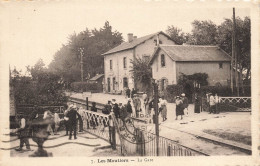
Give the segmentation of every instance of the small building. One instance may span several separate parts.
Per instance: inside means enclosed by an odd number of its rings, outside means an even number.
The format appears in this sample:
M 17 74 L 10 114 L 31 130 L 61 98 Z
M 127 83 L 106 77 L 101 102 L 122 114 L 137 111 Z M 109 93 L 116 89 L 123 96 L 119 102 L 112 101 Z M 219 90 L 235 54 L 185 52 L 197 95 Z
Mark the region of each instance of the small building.
M 98 85 L 97 86 L 98 92 L 102 92 L 103 90 L 104 76 L 104 74 L 99 74 L 95 76 L 88 80 L 89 83 L 93 83 Z
M 176 43 L 171 40 L 169 36 L 162 32 L 159 32 L 138 38 L 131 33 L 128 34 L 128 41 L 125 42 L 103 54 L 104 56 L 104 72 L 105 76 L 104 81 L 104 91 L 107 93 L 122 93 L 126 87 L 132 88 L 136 88 L 140 90 L 137 85 L 135 80 L 133 80 L 131 73 L 131 65 L 132 67 L 131 61 L 137 58 L 148 58 L 148 61 L 159 44 L 168 44 L 172 45 Z
M 152 72 L 153 78 L 159 82 L 160 91 L 161 90 L 165 89 L 167 85 L 177 84 L 178 79 L 181 73 L 187 75 L 191 75 L 195 73 L 207 73 L 209 77 L 208 78 L 208 83 L 213 86 L 217 84 L 225 85 L 229 85 L 231 69 L 231 57 L 225 52 L 217 46 L 209 46 L 187 45 L 159 45 L 153 54 L 149 62 L 152 68 Z

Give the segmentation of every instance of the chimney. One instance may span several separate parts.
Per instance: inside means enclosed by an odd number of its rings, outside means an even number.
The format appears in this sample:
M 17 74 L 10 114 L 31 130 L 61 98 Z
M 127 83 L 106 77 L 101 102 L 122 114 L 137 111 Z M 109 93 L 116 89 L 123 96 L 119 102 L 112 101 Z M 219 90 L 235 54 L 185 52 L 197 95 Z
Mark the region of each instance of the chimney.
M 134 39 L 137 39 L 137 36 L 133 36 Z
M 132 42 L 133 40 L 133 33 L 128 33 L 128 42 Z

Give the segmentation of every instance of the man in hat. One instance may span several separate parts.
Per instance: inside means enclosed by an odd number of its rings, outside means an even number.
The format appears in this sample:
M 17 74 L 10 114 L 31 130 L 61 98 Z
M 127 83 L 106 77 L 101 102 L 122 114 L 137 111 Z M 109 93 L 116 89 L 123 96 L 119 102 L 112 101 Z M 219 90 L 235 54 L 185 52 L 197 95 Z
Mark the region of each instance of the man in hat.
M 130 117 L 131 117 L 132 111 L 133 113 L 131 103 L 131 99 L 128 99 L 127 105 L 126 106 L 127 116 Z
M 183 92 L 181 95 L 182 96 L 183 104 L 184 109 L 186 113 L 185 113 L 187 117 L 189 115 L 188 108 L 189 102 L 188 104 L 188 99 Z
M 119 118 L 120 114 L 120 109 L 118 105 L 119 104 L 117 104 L 115 99 L 112 99 L 113 111 L 116 118 L 117 120 Z
M 77 123 L 77 117 L 80 117 L 79 113 L 76 111 L 77 108 L 74 104 L 67 114 L 68 119 L 69 118 L 68 122 L 70 131 L 69 135 L 69 139 L 71 139 L 72 135 L 72 129 L 74 134 L 74 139 L 77 139 L 76 135 L 77 131 L 76 133 Z

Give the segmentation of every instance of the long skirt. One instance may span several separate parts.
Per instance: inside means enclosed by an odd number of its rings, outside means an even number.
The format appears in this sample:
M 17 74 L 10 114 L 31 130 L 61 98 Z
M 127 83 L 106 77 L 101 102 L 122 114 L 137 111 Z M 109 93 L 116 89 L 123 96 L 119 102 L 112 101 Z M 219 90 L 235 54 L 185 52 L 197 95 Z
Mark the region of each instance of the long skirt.
M 184 107 L 183 107 L 180 105 L 176 105 L 176 116 L 180 115 L 184 115 Z
M 196 113 L 200 113 L 200 104 L 199 103 L 195 103 L 194 113 L 195 112 Z
M 167 109 L 166 105 L 163 105 L 161 106 L 162 108 L 161 114 L 162 118 L 167 118 Z

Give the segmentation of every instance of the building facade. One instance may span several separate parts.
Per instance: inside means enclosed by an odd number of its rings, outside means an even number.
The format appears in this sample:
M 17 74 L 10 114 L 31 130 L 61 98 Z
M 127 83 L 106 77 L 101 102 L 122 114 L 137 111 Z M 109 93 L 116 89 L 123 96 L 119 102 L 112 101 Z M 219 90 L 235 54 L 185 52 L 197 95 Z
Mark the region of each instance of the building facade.
M 231 59 L 229 55 L 219 48 L 215 46 L 202 46 L 180 45 L 161 45 L 155 50 L 150 62 L 152 68 L 152 72 L 153 78 L 159 82 L 159 86 L 160 90 L 164 90 L 167 85 L 177 84 L 179 77 L 182 73 L 186 75 L 191 75 L 195 73 L 207 73 L 209 77 L 208 76 L 208 81 L 209 85 L 215 86 L 216 84 L 220 84 L 224 86 L 229 85 L 231 68 Z
M 150 58 L 154 52 L 158 45 L 163 44 L 175 45 L 175 42 L 171 40 L 169 36 L 162 32 L 156 32 L 158 33 L 151 34 L 143 37 L 137 38 L 132 34 L 128 34 L 128 41 L 127 41 L 103 54 L 104 56 L 104 93 L 120 93 L 124 92 L 125 88 L 128 87 L 131 89 L 136 87 L 135 82 L 133 79 L 130 71 L 132 70 L 132 65 L 131 61 L 132 61 L 136 58 Z

